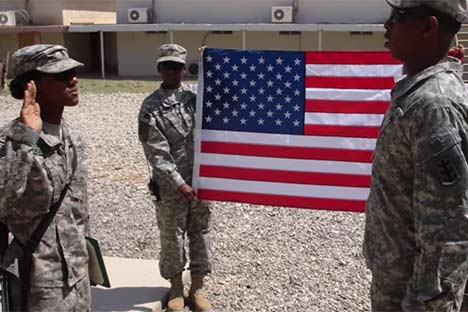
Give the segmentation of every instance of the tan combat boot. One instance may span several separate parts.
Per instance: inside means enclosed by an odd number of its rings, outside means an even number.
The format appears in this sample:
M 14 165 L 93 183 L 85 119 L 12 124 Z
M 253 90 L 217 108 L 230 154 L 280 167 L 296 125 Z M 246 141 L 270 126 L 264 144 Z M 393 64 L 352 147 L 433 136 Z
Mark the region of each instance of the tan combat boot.
M 207 298 L 206 298 L 202 289 L 203 287 L 203 281 L 204 275 L 199 274 L 191 272 L 191 285 L 189 293 L 189 298 L 193 303 L 195 307 L 195 312 L 212 312 L 212 307 L 210 303 Z
M 183 312 L 185 304 L 184 303 L 184 287 L 182 279 L 182 273 L 177 274 L 177 275 L 170 279 L 171 286 L 170 293 L 170 297 L 167 306 L 167 311 L 170 312 Z

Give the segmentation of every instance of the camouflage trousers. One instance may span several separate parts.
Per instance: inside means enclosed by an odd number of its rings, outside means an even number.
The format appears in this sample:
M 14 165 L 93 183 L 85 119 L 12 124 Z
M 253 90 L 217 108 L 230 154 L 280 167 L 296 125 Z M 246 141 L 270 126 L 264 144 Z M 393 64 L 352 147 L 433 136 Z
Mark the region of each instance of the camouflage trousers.
M 190 262 L 189 269 L 193 272 L 204 274 L 211 273 L 212 269 L 211 237 L 210 233 L 211 229 L 211 203 L 197 200 L 189 202 L 178 193 L 173 192 L 171 193 L 162 191 L 161 194 L 161 200 L 155 203 L 157 220 L 160 236 L 161 245 L 159 265 L 160 273 L 163 278 L 168 279 L 183 271 L 187 262 L 185 247 L 185 237 L 188 237 L 188 246 Z
M 397 282 L 389 278 L 384 278 L 382 275 L 380 278 L 375 276 L 374 273 L 372 280 L 370 292 L 371 302 L 371 312 L 398 312 L 403 311 L 402 306 L 402 302 L 404 298 L 407 286 L 407 281 L 401 282 Z
M 85 277 L 71 287 L 67 286 L 61 287 L 38 287 L 32 286 L 30 290 L 28 301 L 28 312 L 47 312 L 51 311 L 58 312 L 85 312 L 90 311 L 91 299 L 91 292 L 89 278 Z M 21 290 L 21 286 L 18 279 L 15 279 L 10 282 L 10 303 L 11 307 L 10 311 L 21 311 L 21 298 L 20 294 Z
M 387 276 L 382 276 L 379 278 L 373 277 L 371 285 L 371 312 L 398 312 L 402 311 L 409 312 L 419 312 L 446 311 L 455 312 L 462 311 L 461 307 L 463 299 L 465 284 L 459 285 L 453 285 L 457 291 L 455 297 L 449 300 L 445 299 L 441 296 L 433 300 L 426 302 L 406 302 L 405 298 L 408 284 L 408 281 L 399 279 L 397 280 L 393 279 L 389 274 L 384 274 Z

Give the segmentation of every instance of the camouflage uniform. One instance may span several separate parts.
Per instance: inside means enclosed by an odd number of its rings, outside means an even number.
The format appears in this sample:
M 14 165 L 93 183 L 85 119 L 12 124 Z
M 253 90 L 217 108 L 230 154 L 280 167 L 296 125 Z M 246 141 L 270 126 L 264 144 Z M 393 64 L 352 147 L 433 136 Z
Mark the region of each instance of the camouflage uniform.
M 366 224 L 364 242 L 364 252 L 367 264 L 373 275 L 371 290 L 372 311 L 459 311 L 468 274 L 468 96 L 463 82 L 454 70 L 456 66 L 447 62 L 428 67 L 417 75 L 400 80 L 392 91 L 391 106 L 384 119 L 373 160 L 372 185 L 366 208 Z M 451 0 L 449 8 L 456 6 L 457 1 Z M 438 5 L 444 1 L 432 1 Z
M 191 86 L 183 85 L 177 90 L 160 88 L 144 100 L 139 115 L 139 138 L 141 142 L 147 159 L 152 169 L 152 179 L 158 184 L 160 200 L 155 203 L 161 242 L 160 263 L 160 271 L 163 278 L 169 279 L 184 270 L 186 262 L 184 243 L 185 232 L 189 240 L 190 271 L 202 274 L 210 273 L 212 268 L 210 231 L 211 227 L 211 219 L 210 204 L 204 201 L 197 200 L 190 202 L 179 192 L 178 188 L 185 183 L 191 186 L 194 154 L 194 145 L 193 132 L 195 124 L 195 114 L 196 92 Z M 167 49 L 167 56 L 161 55 L 158 62 L 175 60 L 180 62 L 176 45 L 165 45 Z M 163 45 L 162 52 L 166 51 Z
M 33 254 L 30 281 L 31 286 L 28 299 L 28 311 L 88 311 L 90 306 L 90 289 L 88 277 L 88 257 L 85 240 L 88 220 L 87 187 L 87 175 L 83 144 L 77 133 L 64 123 L 60 127 L 61 135 L 48 133 L 45 129 L 39 133 L 28 127 L 17 119 L 0 129 L 0 221 L 6 224 L 15 238 L 8 248 L 2 267 L 13 275 L 10 286 L 13 308 L 18 310 L 21 305 L 21 285 L 17 278 L 19 274 L 18 262 L 22 254 L 22 245 L 26 243 L 53 203 L 57 202 L 65 185 L 70 182 L 70 186 L 55 217 L 50 224 Z M 14 72 L 19 75 L 31 69 L 33 62 L 45 61 L 40 66 L 46 66 L 48 71 L 53 72 L 50 62 L 55 62 L 59 72 L 68 65 L 75 67 L 80 63 L 69 59 L 65 49 L 59 46 L 40 45 L 23 48 L 14 54 L 15 67 Z M 22 65 L 26 68 L 23 72 Z

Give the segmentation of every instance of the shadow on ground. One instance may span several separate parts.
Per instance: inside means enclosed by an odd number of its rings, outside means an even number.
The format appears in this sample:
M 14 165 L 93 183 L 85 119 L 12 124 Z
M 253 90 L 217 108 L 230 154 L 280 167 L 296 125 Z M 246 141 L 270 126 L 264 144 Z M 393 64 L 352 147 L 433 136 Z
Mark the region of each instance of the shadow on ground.
M 92 287 L 92 312 L 109 311 L 131 311 L 152 312 L 152 309 L 147 306 L 153 306 L 156 302 L 161 301 L 161 302 L 167 300 L 166 296 L 170 288 L 162 287 L 123 287 L 107 289 L 96 287 Z

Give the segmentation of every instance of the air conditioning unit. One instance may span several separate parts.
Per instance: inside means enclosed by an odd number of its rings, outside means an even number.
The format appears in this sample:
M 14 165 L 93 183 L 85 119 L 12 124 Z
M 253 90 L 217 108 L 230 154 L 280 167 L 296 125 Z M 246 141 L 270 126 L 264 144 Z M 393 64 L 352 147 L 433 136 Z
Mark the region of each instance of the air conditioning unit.
M 271 19 L 272 23 L 292 23 L 293 21 L 293 7 L 291 6 L 273 6 L 271 12 Z
M 148 23 L 149 21 L 149 9 L 147 8 L 131 8 L 129 9 L 128 10 L 128 23 Z
M 16 26 L 16 21 L 15 12 L 13 11 L 0 11 L 0 26 Z

